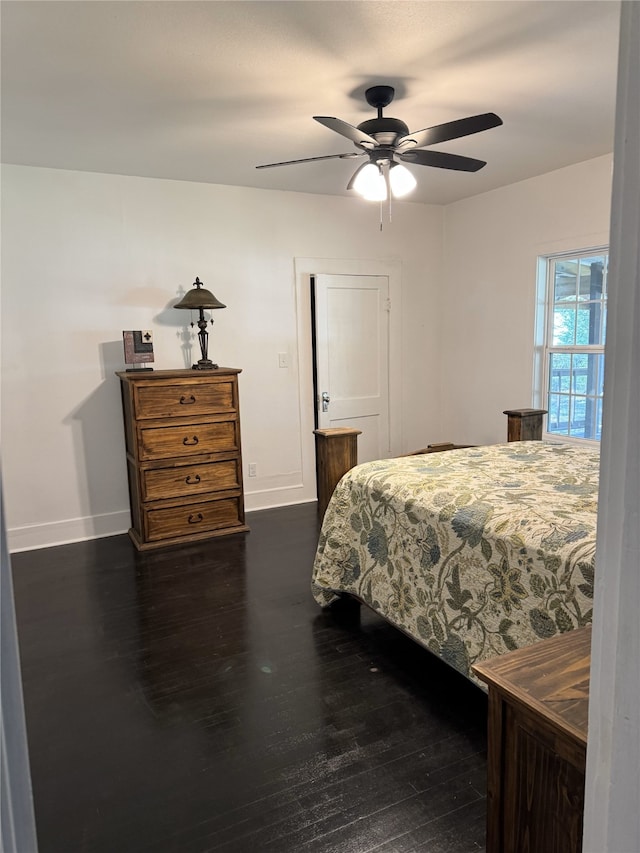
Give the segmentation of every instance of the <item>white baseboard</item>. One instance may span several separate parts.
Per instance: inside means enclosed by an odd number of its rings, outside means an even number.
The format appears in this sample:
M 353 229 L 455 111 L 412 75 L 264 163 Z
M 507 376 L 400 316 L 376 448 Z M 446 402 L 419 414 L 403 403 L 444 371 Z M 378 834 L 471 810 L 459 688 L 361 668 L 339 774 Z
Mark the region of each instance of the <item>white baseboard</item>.
M 117 512 L 41 524 L 35 524 L 12 528 L 7 531 L 7 540 L 10 553 L 39 549 L 126 533 L 131 526 L 130 513 L 126 510 Z M 302 487 L 302 486 L 271 488 L 251 493 L 245 493 L 245 509 L 247 513 L 262 510 L 310 502 L 316 499 L 306 496 Z
M 10 553 L 38 549 L 125 533 L 127 532 L 131 524 L 129 510 L 42 524 L 28 525 L 7 530 L 7 539 Z
M 280 486 L 266 488 L 251 492 L 245 491 L 244 499 L 245 507 L 245 511 L 249 512 L 258 510 L 309 502 L 317 498 L 308 494 L 308 490 L 301 484 L 297 484 L 293 486 Z
M 313 500 L 309 499 L 299 500 L 284 500 L 280 503 L 272 503 L 268 506 L 258 508 L 248 509 L 245 511 L 247 516 L 246 521 L 249 527 L 251 523 L 249 518 L 253 513 L 258 512 L 265 511 L 269 509 L 276 509 L 289 506 L 295 506 L 310 503 L 316 503 L 315 497 Z

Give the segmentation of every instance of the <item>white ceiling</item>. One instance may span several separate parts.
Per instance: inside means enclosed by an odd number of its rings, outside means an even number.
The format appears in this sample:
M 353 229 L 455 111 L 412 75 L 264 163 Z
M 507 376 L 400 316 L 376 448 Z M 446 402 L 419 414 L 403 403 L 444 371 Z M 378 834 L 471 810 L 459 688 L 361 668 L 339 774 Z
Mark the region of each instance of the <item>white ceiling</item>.
M 613 143 L 619 4 L 613 1 L 445 0 L 301 0 L 249 2 L 132 1 L 32 2 L 2 0 L 2 161 L 8 163 L 339 195 L 360 161 L 334 160 L 262 170 L 253 168 L 261 163 L 354 151 L 354 144 L 312 120 L 313 115 L 335 116 L 355 125 L 376 114 L 364 101 L 364 90 L 372 84 L 392 84 L 397 97 L 384 114 L 402 119 L 411 131 L 490 110 L 502 116 L 504 126 L 434 148 L 486 160 L 488 166 L 475 174 L 412 166 L 420 185 L 411 200 L 443 204 L 611 152 Z

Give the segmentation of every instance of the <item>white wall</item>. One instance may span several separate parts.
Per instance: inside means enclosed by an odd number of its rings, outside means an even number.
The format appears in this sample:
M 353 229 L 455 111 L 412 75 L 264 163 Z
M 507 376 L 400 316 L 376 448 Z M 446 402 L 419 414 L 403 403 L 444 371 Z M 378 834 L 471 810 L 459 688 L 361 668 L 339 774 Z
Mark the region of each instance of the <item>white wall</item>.
M 532 406 L 536 289 L 536 258 L 542 254 L 608 243 L 612 172 L 612 156 L 604 156 L 452 204 L 444 210 L 444 258 L 445 270 L 442 323 L 442 389 L 444 404 L 443 433 L 456 443 L 482 444 L 506 441 L 506 417 L 501 413 L 506 409 Z
M 258 478 L 245 479 L 247 510 L 316 498 L 313 477 L 302 478 L 302 470 L 312 470 L 313 437 L 301 431 L 294 265 L 295 257 L 400 260 L 402 273 L 401 344 L 394 357 L 401 360 L 403 445 L 397 453 L 441 438 L 438 369 L 438 326 L 441 285 L 441 208 L 395 203 L 393 219 L 380 233 L 377 206 L 342 198 L 14 166 L 2 166 L 2 450 L 7 523 L 12 551 L 124 531 L 129 525 L 128 497 L 118 381 L 113 372 L 123 368 L 122 329 L 153 329 L 156 368 L 186 367 L 181 338 L 188 315 L 171 307 L 198 275 L 228 308 L 215 313 L 209 355 L 220 364 L 244 369 L 240 377 L 243 459 L 258 464 Z M 278 368 L 278 352 L 289 352 L 291 368 Z
M 504 409 L 531 405 L 536 258 L 542 253 L 608 242 L 612 160 L 608 155 L 441 208 L 396 203 L 393 221 L 379 231 L 377 206 L 342 198 L 13 166 L 2 167 L 2 444 L 7 522 L 12 550 L 120 532 L 130 525 L 117 370 L 123 367 L 121 330 L 151 327 L 154 332 L 157 369 L 186 366 L 182 343 L 185 315 L 171 307 L 197 275 L 229 308 L 216 313 L 210 337 L 210 355 L 222 364 L 244 368 L 240 378 L 243 458 L 258 464 L 258 478 L 245 479 L 247 510 L 314 499 L 312 435 L 300 418 L 301 407 L 298 346 L 307 347 L 297 315 L 294 258 L 375 259 L 400 262 L 402 282 L 400 341 L 392 357 L 399 362 L 402 440 L 395 452 L 409 451 L 432 441 L 487 443 L 506 440 Z M 278 368 L 277 352 L 289 352 L 291 368 Z

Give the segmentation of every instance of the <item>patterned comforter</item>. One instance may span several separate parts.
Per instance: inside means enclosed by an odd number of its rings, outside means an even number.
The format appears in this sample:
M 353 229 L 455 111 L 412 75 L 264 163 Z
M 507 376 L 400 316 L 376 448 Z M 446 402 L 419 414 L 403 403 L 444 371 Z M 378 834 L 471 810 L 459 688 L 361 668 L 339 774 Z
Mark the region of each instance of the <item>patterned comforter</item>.
M 342 592 L 352 593 L 474 681 L 470 668 L 473 663 L 590 623 L 592 615 L 599 454 L 595 451 L 561 443 L 527 441 L 376 461 L 357 466 L 345 475 L 336 488 L 324 518 L 313 571 L 312 590 L 318 603 L 326 607 Z

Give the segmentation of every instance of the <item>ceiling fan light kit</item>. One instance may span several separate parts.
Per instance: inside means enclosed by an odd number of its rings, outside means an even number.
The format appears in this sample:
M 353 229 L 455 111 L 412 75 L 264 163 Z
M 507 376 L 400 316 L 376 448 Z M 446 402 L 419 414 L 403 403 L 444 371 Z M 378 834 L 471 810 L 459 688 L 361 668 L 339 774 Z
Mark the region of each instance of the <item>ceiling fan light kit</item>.
M 392 194 L 397 198 L 401 198 L 407 195 L 415 189 L 417 185 L 416 179 L 412 173 L 404 165 L 396 163 L 392 163 L 390 167 L 390 172 L 389 176 Z
M 384 201 L 387 197 L 387 187 L 383 172 L 380 166 L 374 162 L 369 162 L 358 169 L 350 183 L 350 187 L 364 199 L 370 201 Z
M 385 201 L 390 195 L 395 198 L 401 198 L 409 194 L 417 185 L 417 181 L 411 172 L 402 164 L 394 163 L 380 163 L 372 161 L 358 168 L 347 188 L 355 190 L 363 199 L 370 201 Z
M 357 168 L 346 189 L 353 189 L 367 200 L 381 202 L 392 196 L 399 198 L 408 194 L 418 185 L 415 177 L 403 163 L 461 171 L 474 172 L 486 165 L 485 161 L 439 151 L 427 151 L 419 149 L 480 132 L 499 126 L 504 122 L 494 113 L 485 113 L 410 132 L 407 125 L 399 119 L 383 116 L 383 109 L 392 102 L 395 92 L 393 86 L 377 85 L 366 89 L 365 96 L 368 104 L 377 110 L 377 117 L 360 123 L 357 127 L 334 117 L 314 116 L 315 120 L 354 143 L 358 151 L 259 165 L 258 169 L 324 160 L 368 156 L 369 162 Z

